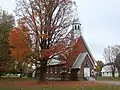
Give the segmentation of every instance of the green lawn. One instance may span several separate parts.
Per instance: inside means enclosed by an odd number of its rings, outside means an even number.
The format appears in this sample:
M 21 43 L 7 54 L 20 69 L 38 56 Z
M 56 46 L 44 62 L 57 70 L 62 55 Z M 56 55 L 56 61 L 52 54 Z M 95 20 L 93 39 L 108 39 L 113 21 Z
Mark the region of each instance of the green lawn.
M 9 87 L 6 87 L 0 86 L 0 90 L 120 90 L 120 86 L 111 86 L 105 85 L 107 86 L 103 85 L 105 86 L 98 86 L 92 87 L 94 86 L 90 87 L 92 86 L 86 87 L 40 87 L 38 86 L 34 87 L 36 86 L 32 87 L 11 87 L 13 86 Z
M 99 76 L 98 75 L 97 80 L 103 80 L 116 81 L 120 81 L 120 78 L 118 77 L 105 77 Z

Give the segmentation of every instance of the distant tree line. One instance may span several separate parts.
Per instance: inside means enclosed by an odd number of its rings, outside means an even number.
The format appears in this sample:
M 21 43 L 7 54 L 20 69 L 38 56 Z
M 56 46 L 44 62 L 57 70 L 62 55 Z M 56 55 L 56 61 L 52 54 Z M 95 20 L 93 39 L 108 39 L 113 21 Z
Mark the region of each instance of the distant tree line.
M 13 69 L 12 65 L 13 63 L 12 58 L 10 54 L 10 50 L 11 46 L 8 41 L 8 37 L 9 31 L 10 33 L 14 25 L 14 18 L 12 14 L 10 14 L 6 11 L 1 8 L 0 9 L 0 72 L 5 72 L 3 71 L 8 72 L 9 71 L 10 73 Z

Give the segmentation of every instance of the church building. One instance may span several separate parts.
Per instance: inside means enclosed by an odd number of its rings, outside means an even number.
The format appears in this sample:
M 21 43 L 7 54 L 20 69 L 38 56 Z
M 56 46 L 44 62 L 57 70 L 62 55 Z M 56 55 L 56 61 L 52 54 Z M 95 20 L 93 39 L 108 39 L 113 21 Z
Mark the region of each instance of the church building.
M 76 38 L 75 48 L 74 49 L 70 54 L 68 58 L 63 62 L 54 59 L 52 60 L 51 61 L 47 68 L 47 73 L 46 77 L 47 79 L 64 80 L 80 80 L 85 78 L 94 77 L 94 73 L 95 67 L 96 62 L 87 44 L 82 34 L 81 33 L 81 24 L 79 23 L 74 23 L 72 27 L 73 32 L 74 36 L 73 38 Z

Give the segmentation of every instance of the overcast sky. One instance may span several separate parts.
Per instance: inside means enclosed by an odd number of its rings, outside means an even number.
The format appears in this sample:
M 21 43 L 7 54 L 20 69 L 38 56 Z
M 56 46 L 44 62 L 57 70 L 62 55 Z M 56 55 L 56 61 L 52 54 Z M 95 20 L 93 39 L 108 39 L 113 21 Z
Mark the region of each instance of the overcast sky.
M 83 36 L 89 47 L 92 53 L 96 60 L 103 60 L 103 54 L 104 48 L 105 48 L 109 45 L 113 45 L 117 44 L 120 45 L 120 39 L 119 41 L 120 35 L 120 0 L 76 0 L 78 8 L 77 9 L 81 24 L 82 24 L 82 30 Z M 15 4 L 14 0 L 0 0 L 0 6 L 4 9 L 8 11 L 9 13 L 13 13 L 13 9 L 15 8 Z

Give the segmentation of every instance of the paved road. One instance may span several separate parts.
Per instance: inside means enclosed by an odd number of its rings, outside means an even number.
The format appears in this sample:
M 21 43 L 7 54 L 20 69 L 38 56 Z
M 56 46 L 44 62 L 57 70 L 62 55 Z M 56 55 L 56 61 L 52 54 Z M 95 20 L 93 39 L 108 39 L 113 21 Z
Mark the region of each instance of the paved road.
M 105 84 L 118 85 L 120 85 L 120 81 L 96 81 L 98 80 L 94 81 L 95 82 Z

